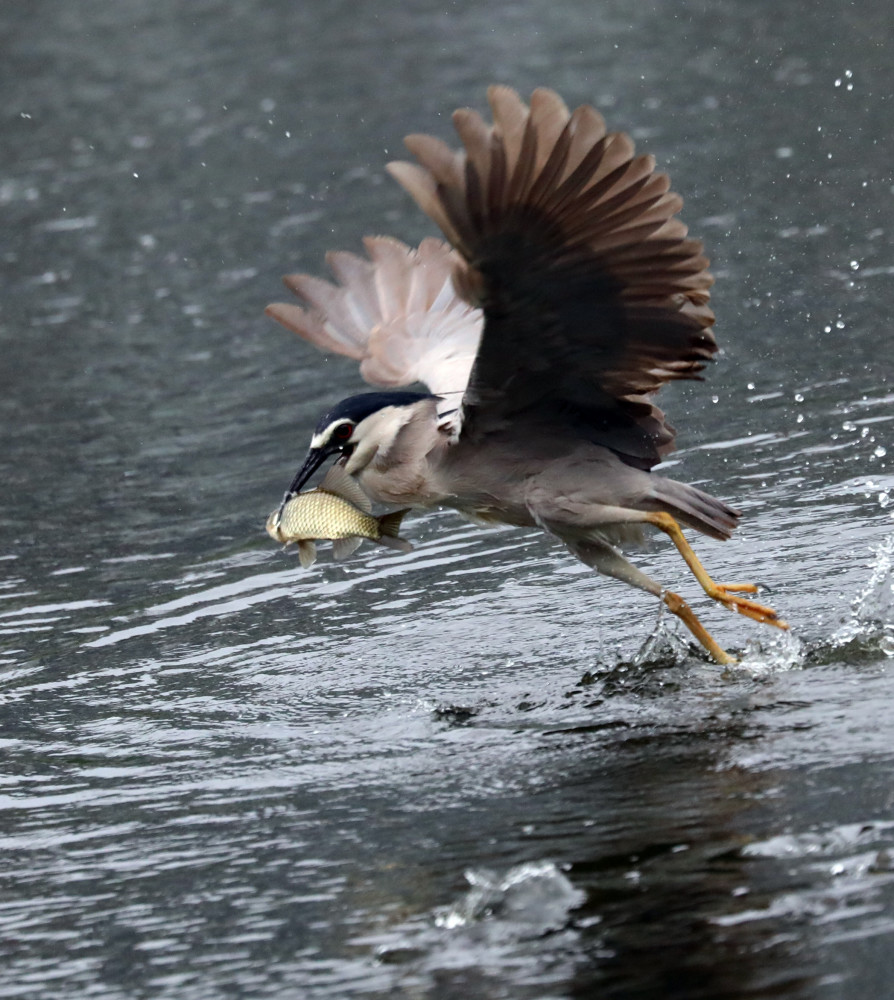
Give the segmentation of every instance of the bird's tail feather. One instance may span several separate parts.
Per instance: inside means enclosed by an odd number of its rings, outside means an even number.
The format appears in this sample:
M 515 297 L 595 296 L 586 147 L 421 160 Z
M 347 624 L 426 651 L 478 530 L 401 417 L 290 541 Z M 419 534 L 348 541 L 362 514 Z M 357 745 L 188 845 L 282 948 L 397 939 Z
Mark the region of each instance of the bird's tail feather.
M 726 541 L 737 526 L 742 513 L 720 500 L 691 486 L 669 479 L 653 476 L 651 495 L 647 504 L 648 508 L 666 512 L 682 523 L 694 528 L 711 537 Z

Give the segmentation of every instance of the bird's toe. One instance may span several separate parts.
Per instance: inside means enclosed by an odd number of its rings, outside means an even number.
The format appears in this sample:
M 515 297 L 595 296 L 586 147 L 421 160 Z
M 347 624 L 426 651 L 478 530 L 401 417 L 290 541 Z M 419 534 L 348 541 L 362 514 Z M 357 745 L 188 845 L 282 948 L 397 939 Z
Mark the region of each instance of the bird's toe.
M 708 595 L 729 609 L 744 615 L 756 621 L 786 630 L 790 627 L 785 621 L 781 620 L 775 610 L 754 600 L 739 596 L 739 592 L 757 593 L 757 586 L 746 584 L 715 584 L 713 591 Z

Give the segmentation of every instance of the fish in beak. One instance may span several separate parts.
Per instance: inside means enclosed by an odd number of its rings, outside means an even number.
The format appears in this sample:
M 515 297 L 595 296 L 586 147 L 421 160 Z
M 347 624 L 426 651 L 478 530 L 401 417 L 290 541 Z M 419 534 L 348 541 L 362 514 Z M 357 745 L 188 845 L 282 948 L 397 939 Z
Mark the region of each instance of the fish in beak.
M 290 491 L 279 510 L 272 512 L 267 519 L 266 530 L 274 540 L 287 544 L 296 543 L 302 566 L 309 567 L 316 558 L 315 540 L 332 539 L 334 558 L 340 559 L 350 555 L 365 538 L 398 551 L 411 551 L 411 544 L 399 536 L 400 524 L 408 509 L 376 517 L 371 514 L 371 502 L 357 482 L 337 463 L 331 468 L 318 488 L 303 493 Z M 295 481 L 300 485 L 302 474 L 307 479 L 324 459 L 316 459 L 316 464 L 305 474 L 304 467 Z

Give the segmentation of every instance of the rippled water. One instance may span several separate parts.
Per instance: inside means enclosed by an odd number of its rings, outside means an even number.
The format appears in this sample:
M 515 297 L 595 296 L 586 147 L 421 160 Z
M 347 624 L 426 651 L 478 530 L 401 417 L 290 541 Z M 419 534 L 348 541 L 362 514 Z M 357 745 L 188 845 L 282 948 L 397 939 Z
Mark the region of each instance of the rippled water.
M 894 522 L 890 95 L 894 73 L 883 44 L 893 24 L 886 4 L 815 4 L 810 17 L 774 5 L 594 3 L 386 6 L 137 2 L 35 2 L 0 12 L 5 43 L 0 188 L 3 247 L 0 558 L 0 997 L 594 997 L 887 997 L 894 972 Z M 490 80 L 558 87 L 571 101 L 593 101 L 671 169 L 691 226 L 713 255 L 722 357 L 705 384 L 672 391 L 663 401 L 681 433 L 670 473 L 735 502 L 748 516 L 734 541 L 696 543 L 716 579 L 756 579 L 794 628 L 788 637 L 706 605 L 671 548 L 657 540 L 636 558 L 646 571 L 682 591 L 742 665 L 726 672 L 704 661 L 647 597 L 595 576 L 536 533 L 470 527 L 444 512 L 409 521 L 410 556 L 365 547 L 345 565 L 322 556 L 309 573 L 268 541 L 262 521 L 292 474 L 320 408 L 359 387 L 351 364 L 321 359 L 261 316 L 283 270 L 320 270 L 323 251 L 379 230 L 414 239 L 425 225 L 381 169 L 407 130 L 449 128 L 441 115 L 461 102 L 479 105 Z

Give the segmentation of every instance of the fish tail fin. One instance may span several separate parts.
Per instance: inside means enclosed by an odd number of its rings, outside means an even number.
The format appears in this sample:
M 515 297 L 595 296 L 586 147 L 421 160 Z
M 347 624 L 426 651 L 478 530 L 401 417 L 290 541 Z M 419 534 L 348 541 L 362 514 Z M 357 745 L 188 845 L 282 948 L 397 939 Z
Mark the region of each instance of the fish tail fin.
M 381 536 L 377 540 L 381 545 L 403 552 L 411 552 L 413 547 L 409 541 L 399 537 L 400 526 L 403 518 L 409 512 L 410 507 L 402 510 L 383 515 L 377 519 Z
M 310 540 L 300 540 L 296 542 L 301 566 L 306 569 L 311 567 L 316 560 L 316 546 L 314 542 Z
M 353 536 L 347 538 L 335 539 L 332 546 L 333 556 L 336 560 L 341 560 L 345 559 L 355 552 L 362 543 L 363 537 Z

